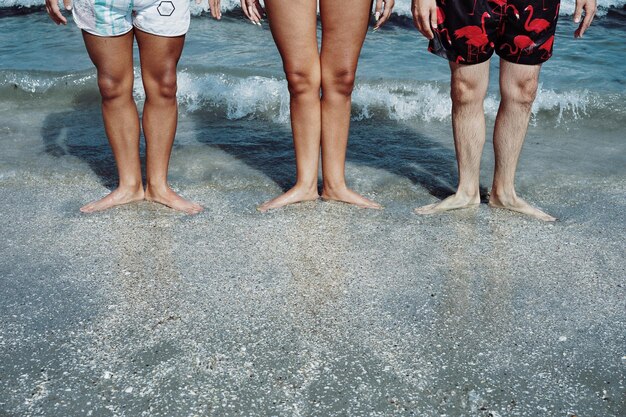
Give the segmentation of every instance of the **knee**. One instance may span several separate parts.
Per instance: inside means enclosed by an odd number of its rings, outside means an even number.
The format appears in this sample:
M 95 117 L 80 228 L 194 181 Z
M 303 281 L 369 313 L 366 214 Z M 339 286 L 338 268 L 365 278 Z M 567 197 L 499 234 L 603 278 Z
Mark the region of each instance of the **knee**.
M 108 101 L 127 96 L 132 98 L 132 78 L 117 77 L 106 74 L 98 74 L 98 86 L 103 101 Z
M 297 96 L 311 93 L 319 95 L 320 87 L 320 78 L 318 73 L 317 75 L 314 71 L 295 69 L 293 70 L 285 70 L 289 91 L 291 96 Z
M 459 76 L 452 78 L 451 89 L 451 96 L 453 104 L 458 105 L 478 104 L 483 102 L 486 94 L 487 86 L 482 80 L 475 80 Z
M 332 93 L 344 96 L 351 96 L 354 88 L 355 80 L 355 71 L 351 69 L 336 69 L 328 75 L 324 72 L 323 79 L 323 84 L 322 89 L 325 94 Z
M 171 70 L 165 72 L 157 77 L 151 77 L 143 82 L 146 90 L 146 98 L 151 99 L 155 98 L 163 100 L 176 100 L 177 88 L 177 75 L 175 70 Z
M 511 83 L 501 85 L 501 92 L 502 100 L 510 103 L 514 103 L 528 109 L 532 108 L 532 106 L 536 97 L 538 85 L 538 81 L 536 77 L 523 77 Z

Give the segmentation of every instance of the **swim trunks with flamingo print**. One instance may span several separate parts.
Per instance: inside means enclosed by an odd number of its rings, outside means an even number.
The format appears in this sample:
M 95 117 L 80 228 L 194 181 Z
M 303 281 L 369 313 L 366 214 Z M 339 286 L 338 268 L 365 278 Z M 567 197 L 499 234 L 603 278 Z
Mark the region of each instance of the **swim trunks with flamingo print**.
M 495 51 L 501 58 L 510 62 L 529 65 L 536 65 L 547 61 L 552 55 L 554 39 L 560 4 L 560 0 L 437 0 L 437 26 L 434 30 L 435 37 L 429 43 L 429 51 L 453 62 L 465 64 L 477 64 L 488 60 Z

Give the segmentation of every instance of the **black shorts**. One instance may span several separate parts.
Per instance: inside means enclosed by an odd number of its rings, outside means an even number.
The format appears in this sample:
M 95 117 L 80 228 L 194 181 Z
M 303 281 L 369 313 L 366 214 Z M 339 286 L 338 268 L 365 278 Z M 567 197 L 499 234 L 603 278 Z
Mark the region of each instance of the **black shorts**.
M 560 4 L 560 0 L 437 0 L 437 26 L 434 30 L 435 38 L 429 43 L 429 51 L 454 62 L 466 64 L 477 64 L 488 60 L 495 51 L 501 58 L 511 62 L 530 65 L 540 64 L 548 60 L 552 54 L 554 39 Z

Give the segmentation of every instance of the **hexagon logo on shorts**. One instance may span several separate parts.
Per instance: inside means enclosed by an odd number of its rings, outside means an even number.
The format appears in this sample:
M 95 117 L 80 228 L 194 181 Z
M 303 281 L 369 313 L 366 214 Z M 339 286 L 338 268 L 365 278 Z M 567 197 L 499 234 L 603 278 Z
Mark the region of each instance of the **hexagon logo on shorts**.
M 165 0 L 160 2 L 157 8 L 158 13 L 162 16 L 171 16 L 175 10 L 175 7 L 172 1 Z

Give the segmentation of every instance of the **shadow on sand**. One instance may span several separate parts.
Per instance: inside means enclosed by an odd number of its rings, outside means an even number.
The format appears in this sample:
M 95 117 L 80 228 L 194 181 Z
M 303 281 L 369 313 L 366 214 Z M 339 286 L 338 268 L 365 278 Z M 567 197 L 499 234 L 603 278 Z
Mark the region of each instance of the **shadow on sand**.
M 369 121 L 352 122 L 347 159 L 349 163 L 380 169 L 408 179 L 427 190 L 433 196 L 442 199 L 454 193 L 458 179 L 455 155 L 454 150 L 416 130 L 393 121 Z M 256 120 L 216 120 L 215 115 L 201 112 L 193 113 L 196 138 L 198 142 L 221 149 L 252 168 L 264 173 L 283 190 L 287 191 L 295 183 L 295 160 L 291 132 L 288 125 L 284 125 Z M 485 196 L 487 191 L 481 187 L 481 196 Z
M 432 195 L 441 199 L 453 193 L 458 179 L 454 150 L 412 128 L 393 121 L 383 121 L 368 120 L 352 123 L 348 154 L 348 162 L 387 171 L 395 175 L 407 178 L 415 184 L 424 188 Z M 293 184 L 295 179 L 295 162 L 291 132 L 288 125 L 256 120 L 228 120 L 206 112 L 196 112 L 190 115 L 195 129 L 194 135 L 199 143 L 221 149 L 252 168 L 265 174 L 286 192 Z M 118 179 L 114 158 L 105 134 L 99 104 L 100 99 L 96 90 L 77 94 L 73 101 L 74 110 L 52 113 L 45 119 L 41 132 L 46 153 L 58 157 L 70 154 L 86 162 L 107 188 L 112 189 L 116 187 Z M 142 166 L 144 163 L 144 148 L 142 139 Z M 481 196 L 486 196 L 486 189 L 481 188 Z
M 44 121 L 41 132 L 45 153 L 57 157 L 69 155 L 79 158 L 88 164 L 93 172 L 98 176 L 102 184 L 112 191 L 118 185 L 118 176 L 114 157 L 105 133 L 100 107 L 100 97 L 97 91 L 88 90 L 77 94 L 72 101 L 73 110 L 59 112 L 49 114 Z M 142 143 L 141 150 L 142 169 L 144 165 L 144 147 Z

